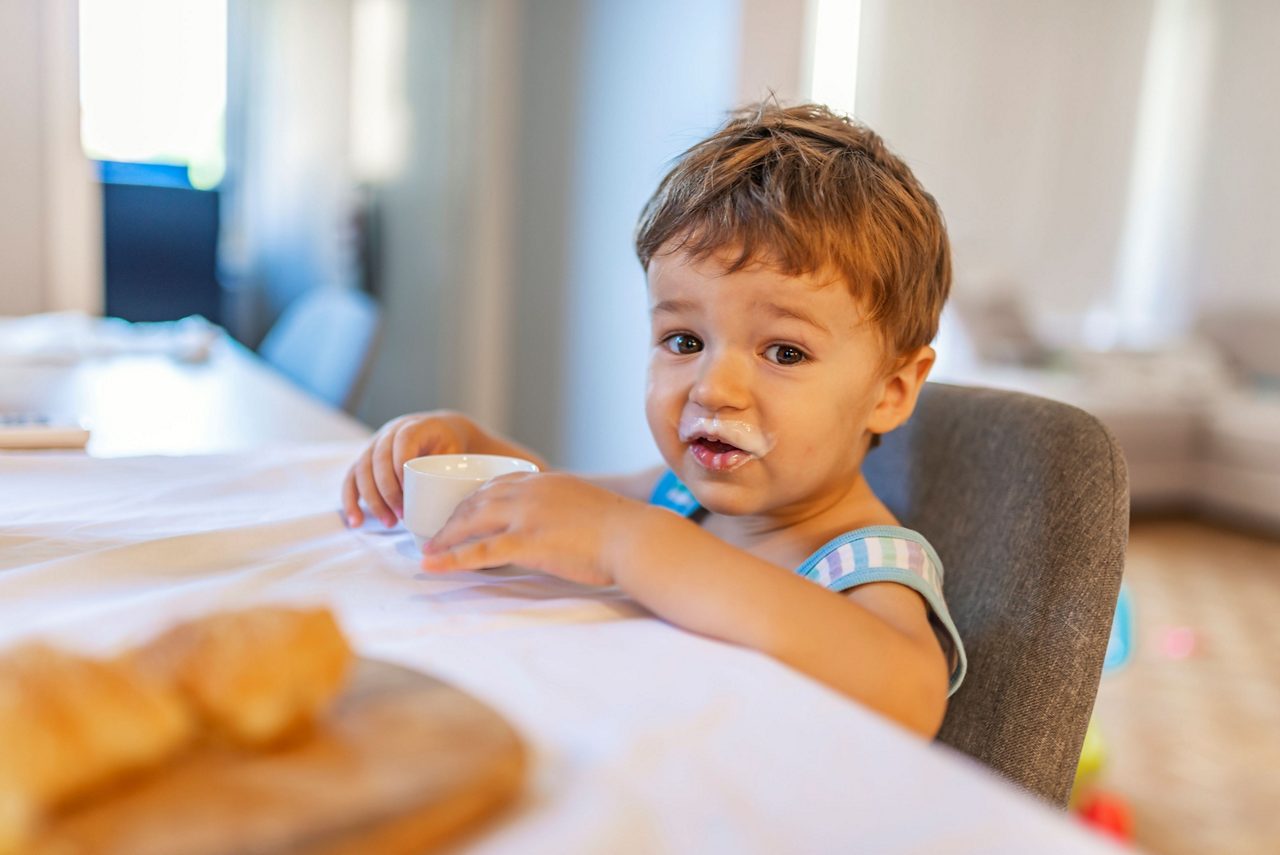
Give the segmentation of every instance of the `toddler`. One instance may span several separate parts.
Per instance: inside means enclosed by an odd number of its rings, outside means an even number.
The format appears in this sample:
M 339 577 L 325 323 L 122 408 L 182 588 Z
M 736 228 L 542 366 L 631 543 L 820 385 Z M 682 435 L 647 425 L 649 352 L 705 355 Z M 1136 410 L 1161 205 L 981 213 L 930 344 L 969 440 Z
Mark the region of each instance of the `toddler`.
M 904 528 L 868 486 L 859 465 L 880 436 L 907 421 L 935 358 L 930 344 L 951 282 L 948 240 L 936 202 L 875 133 L 820 106 L 764 104 L 737 113 L 719 131 L 683 154 L 642 211 L 635 242 L 647 278 L 651 345 L 645 406 L 649 427 L 666 465 L 628 475 L 587 478 L 552 472 L 497 478 L 465 500 L 424 550 L 423 568 L 440 573 L 517 564 L 590 585 L 618 586 L 658 616 L 688 630 L 760 650 L 925 736 L 934 736 L 965 670 L 965 654 L 942 597 L 942 564 L 922 535 Z M 383 426 L 344 479 L 342 502 L 350 525 L 364 521 L 360 501 L 388 527 L 402 514 L 401 464 L 422 454 L 474 452 L 520 456 L 548 469 L 538 455 L 455 412 L 404 415 Z

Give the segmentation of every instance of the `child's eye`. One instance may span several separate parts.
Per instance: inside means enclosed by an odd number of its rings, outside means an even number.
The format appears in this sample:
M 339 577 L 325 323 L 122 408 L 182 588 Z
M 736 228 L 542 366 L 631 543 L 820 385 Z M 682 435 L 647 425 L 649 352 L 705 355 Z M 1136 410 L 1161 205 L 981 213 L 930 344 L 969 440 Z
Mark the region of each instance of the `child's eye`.
M 797 347 L 783 344 L 769 346 L 765 351 L 766 358 L 780 365 L 793 365 L 798 364 L 808 359 L 807 355 Z
M 703 347 L 703 343 L 696 337 L 686 333 L 679 333 L 666 337 L 661 343 L 670 351 L 680 355 L 687 355 L 699 352 Z

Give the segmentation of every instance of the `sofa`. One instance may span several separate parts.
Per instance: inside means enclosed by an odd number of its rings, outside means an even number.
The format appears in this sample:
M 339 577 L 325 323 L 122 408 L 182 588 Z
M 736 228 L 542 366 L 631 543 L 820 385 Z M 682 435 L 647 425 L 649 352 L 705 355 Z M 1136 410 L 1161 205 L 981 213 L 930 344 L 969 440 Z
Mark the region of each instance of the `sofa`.
M 1147 352 L 1100 352 L 1042 347 L 1023 329 L 997 343 L 988 341 L 978 348 L 975 336 L 954 317 L 945 320 L 938 344 L 939 361 L 932 378 L 947 382 L 1018 390 L 1070 403 L 1096 415 L 1113 431 L 1123 448 L 1129 472 L 1133 513 L 1191 512 L 1236 526 L 1280 534 L 1280 315 L 1262 312 L 1218 315 L 1205 319 L 1184 339 Z

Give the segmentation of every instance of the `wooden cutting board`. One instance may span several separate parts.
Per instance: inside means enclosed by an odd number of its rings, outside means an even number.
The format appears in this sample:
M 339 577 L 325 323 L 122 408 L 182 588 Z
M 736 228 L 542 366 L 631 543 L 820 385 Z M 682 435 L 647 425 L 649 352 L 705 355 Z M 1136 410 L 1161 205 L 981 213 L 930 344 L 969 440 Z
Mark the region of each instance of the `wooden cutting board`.
M 512 727 L 488 706 L 436 678 L 384 663 L 361 660 L 346 691 L 312 733 L 291 745 L 263 753 L 210 745 L 195 748 L 173 763 L 63 813 L 51 823 L 33 851 L 42 855 L 226 855 L 230 853 L 306 853 L 310 855 L 419 853 L 452 838 L 492 814 L 516 795 L 524 776 L 526 750 Z

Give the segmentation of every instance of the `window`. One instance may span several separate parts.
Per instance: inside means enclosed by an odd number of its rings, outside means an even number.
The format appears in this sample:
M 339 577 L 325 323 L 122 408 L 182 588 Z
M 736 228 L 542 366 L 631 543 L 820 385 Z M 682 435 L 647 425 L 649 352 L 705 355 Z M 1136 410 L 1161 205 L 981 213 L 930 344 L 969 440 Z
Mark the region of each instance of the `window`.
M 87 156 L 102 161 L 161 165 L 169 171 L 185 170 L 187 182 L 198 190 L 217 187 L 225 171 L 226 44 L 227 0 L 80 0 L 80 72 L 81 142 Z
M 835 111 L 854 116 L 855 107 L 861 10 L 861 0 L 810 0 L 809 15 L 809 97 L 811 101 L 829 106 Z

